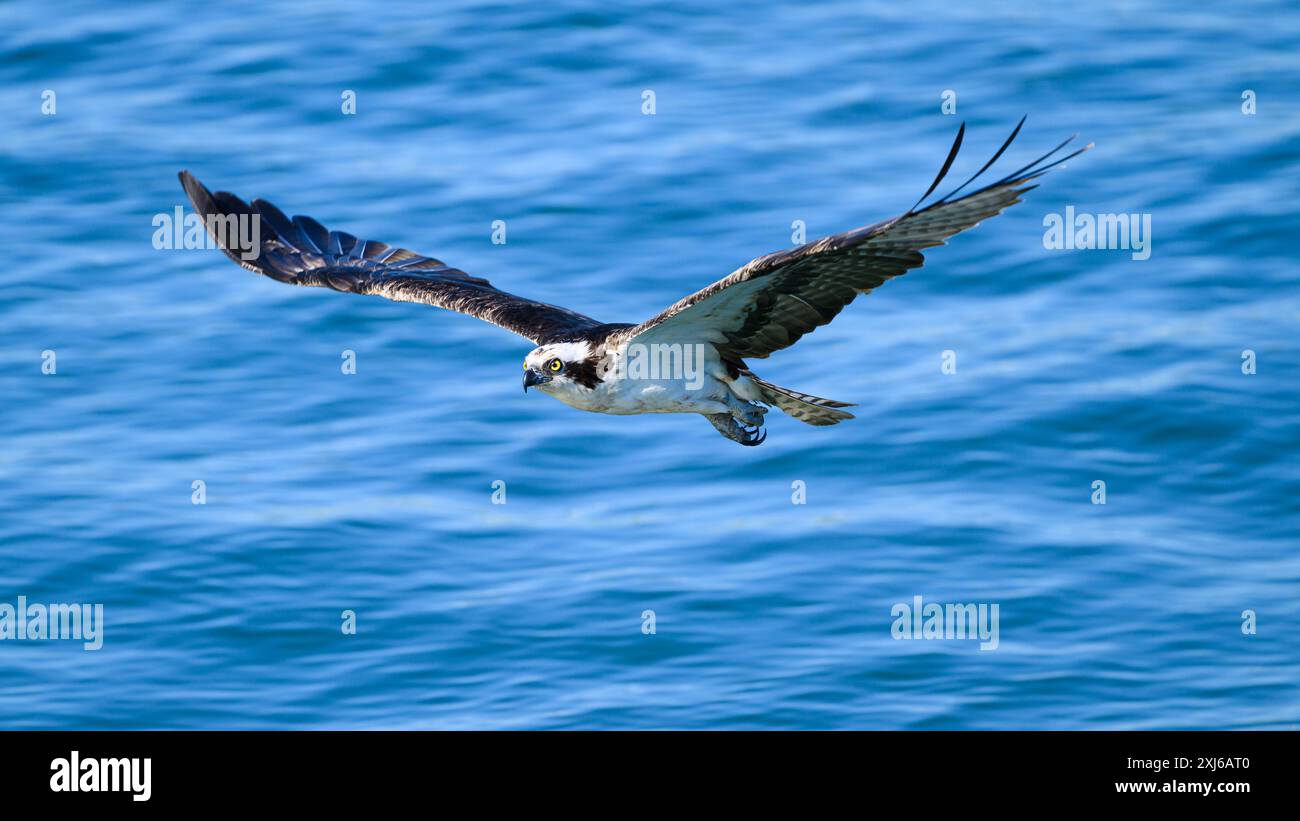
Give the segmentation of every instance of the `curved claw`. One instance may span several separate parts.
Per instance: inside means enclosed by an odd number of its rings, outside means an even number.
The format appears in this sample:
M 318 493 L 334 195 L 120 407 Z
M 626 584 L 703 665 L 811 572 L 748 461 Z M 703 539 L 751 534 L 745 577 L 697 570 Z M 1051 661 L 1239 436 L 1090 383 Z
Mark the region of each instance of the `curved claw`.
M 723 436 L 744 446 L 757 446 L 767 439 L 767 433 L 758 425 L 747 427 L 741 424 L 728 413 L 704 415 Z
M 756 446 L 762 443 L 767 437 L 767 432 L 760 428 L 756 428 L 751 431 L 746 431 L 746 438 L 737 440 L 744 446 Z

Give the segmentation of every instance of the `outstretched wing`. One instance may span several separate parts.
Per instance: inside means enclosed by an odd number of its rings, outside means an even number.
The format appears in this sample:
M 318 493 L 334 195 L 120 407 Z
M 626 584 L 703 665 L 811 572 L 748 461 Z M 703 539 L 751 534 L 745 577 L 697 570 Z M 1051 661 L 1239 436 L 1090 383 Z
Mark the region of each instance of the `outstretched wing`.
M 227 192 L 212 193 L 188 172 L 181 171 L 178 178 L 209 231 L 228 256 L 247 269 L 289 284 L 326 287 L 339 291 L 378 295 L 392 300 L 423 303 L 471 315 L 543 344 L 571 338 L 574 334 L 600 325 L 597 321 L 567 309 L 527 299 L 497 289 L 486 279 L 476 278 L 432 258 L 339 231 L 329 231 L 309 216 L 288 217 L 271 203 L 258 198 L 250 204 Z M 256 219 L 257 229 L 240 228 L 241 217 L 249 227 Z
M 946 176 L 962 144 L 964 123 L 938 176 L 914 207 L 899 217 L 758 258 L 725 278 L 684 299 L 626 334 L 638 342 L 711 342 L 726 359 L 761 358 L 793 344 L 805 334 L 828 323 L 858 295 L 868 293 L 887 280 L 925 263 L 921 250 L 946 243 L 946 239 L 1019 202 L 1019 195 L 1036 186 L 1025 184 L 1059 164 L 1091 148 L 1091 144 L 1052 162 L 1047 162 L 1073 139 L 1066 140 L 1046 155 L 1001 180 L 959 198 L 952 198 L 987 170 L 1008 147 L 1024 123 L 1023 118 L 996 154 L 967 182 L 933 204 L 916 210 Z

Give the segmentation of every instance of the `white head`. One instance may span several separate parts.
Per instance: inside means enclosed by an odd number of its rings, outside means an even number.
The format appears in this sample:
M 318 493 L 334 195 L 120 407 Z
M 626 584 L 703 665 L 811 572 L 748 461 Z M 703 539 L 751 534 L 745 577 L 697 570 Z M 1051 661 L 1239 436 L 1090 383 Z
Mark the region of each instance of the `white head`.
M 524 360 L 524 390 L 535 387 L 548 394 L 564 400 L 568 396 L 580 393 L 590 393 L 599 381 L 596 359 L 592 355 L 591 347 L 586 341 L 554 343 L 540 346 L 529 353 Z

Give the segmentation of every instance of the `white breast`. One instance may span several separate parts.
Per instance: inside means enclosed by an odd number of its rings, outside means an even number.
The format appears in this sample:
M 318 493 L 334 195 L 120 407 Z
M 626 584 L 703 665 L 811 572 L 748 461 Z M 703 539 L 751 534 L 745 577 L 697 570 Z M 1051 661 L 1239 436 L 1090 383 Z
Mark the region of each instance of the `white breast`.
M 547 384 L 547 393 L 573 407 L 588 411 L 612 414 L 674 413 L 719 413 L 727 411 L 730 390 L 726 381 L 726 371 L 712 345 L 683 346 L 681 350 L 649 350 L 625 344 L 608 355 L 603 373 L 603 381 L 590 390 L 571 382 Z

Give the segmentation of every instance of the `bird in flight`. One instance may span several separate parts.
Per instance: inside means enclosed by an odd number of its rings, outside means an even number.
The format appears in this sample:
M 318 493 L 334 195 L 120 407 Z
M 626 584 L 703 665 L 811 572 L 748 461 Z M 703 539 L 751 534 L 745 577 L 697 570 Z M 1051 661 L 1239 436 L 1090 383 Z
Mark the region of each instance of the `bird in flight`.
M 1058 158 L 1073 136 L 1025 167 L 957 198 L 1005 152 L 1024 124 L 1023 118 L 997 152 L 975 175 L 949 194 L 921 207 L 948 174 L 966 133 L 963 123 L 938 176 L 914 206 L 900 216 L 760 257 L 639 324 L 604 323 L 568 309 L 514 295 L 433 258 L 340 231 L 330 231 L 309 216 L 289 217 L 265 199 L 247 203 L 229 192 L 211 192 L 186 170 L 178 174 L 184 189 L 218 245 L 242 267 L 279 281 L 427 304 L 471 315 L 528 338 L 537 346 L 523 360 L 523 389 L 535 388 L 577 409 L 611 414 L 700 413 L 725 437 L 748 447 L 765 441 L 764 414 L 773 406 L 807 425 L 828 426 L 854 417 L 845 408 L 853 405 L 781 387 L 758 377 L 745 362 L 791 346 L 804 335 L 830 322 L 858 296 L 924 263 L 922 252 L 1002 211 L 1035 186 L 1027 184 L 1055 166 L 1091 148 L 1090 144 Z M 225 227 L 252 220 L 258 227 L 244 248 Z

